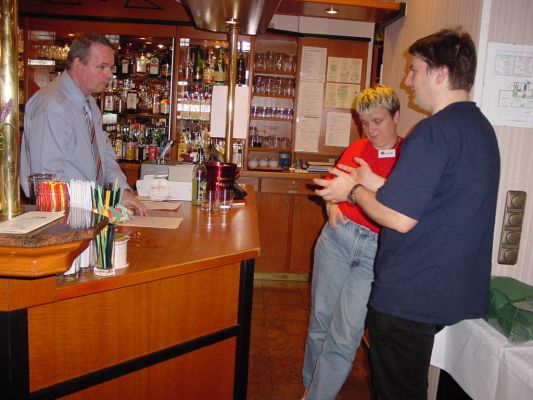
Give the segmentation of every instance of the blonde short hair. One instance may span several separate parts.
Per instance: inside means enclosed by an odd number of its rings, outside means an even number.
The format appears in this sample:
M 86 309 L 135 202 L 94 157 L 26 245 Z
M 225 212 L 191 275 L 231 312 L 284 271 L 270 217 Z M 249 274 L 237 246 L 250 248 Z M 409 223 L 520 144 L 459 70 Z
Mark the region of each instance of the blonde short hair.
M 392 116 L 400 109 L 400 103 L 393 89 L 385 85 L 378 84 L 374 87 L 368 87 L 361 91 L 357 96 L 355 100 L 355 108 L 358 113 L 368 113 L 373 111 L 377 108 L 382 107 L 387 109 Z

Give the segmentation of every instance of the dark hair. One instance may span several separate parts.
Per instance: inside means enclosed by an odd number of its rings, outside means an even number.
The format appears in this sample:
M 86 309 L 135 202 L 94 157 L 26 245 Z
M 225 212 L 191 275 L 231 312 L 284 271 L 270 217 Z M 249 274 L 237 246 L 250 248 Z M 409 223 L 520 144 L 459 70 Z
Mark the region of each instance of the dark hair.
M 73 63 L 76 58 L 80 58 L 83 64 L 87 64 L 89 59 L 90 53 L 90 49 L 93 43 L 97 43 L 101 44 L 114 50 L 113 45 L 105 35 L 92 33 L 88 33 L 82 35 L 78 37 L 71 43 L 67 58 L 66 65 L 66 69 L 69 70 Z
M 418 40 L 409 47 L 409 53 L 422 59 L 427 63 L 430 69 L 446 66 L 449 72 L 449 77 L 450 89 L 455 90 L 465 90 L 470 91 L 474 81 L 476 70 L 476 51 L 474 42 L 468 33 L 459 31 L 461 29 L 445 29 L 425 37 Z

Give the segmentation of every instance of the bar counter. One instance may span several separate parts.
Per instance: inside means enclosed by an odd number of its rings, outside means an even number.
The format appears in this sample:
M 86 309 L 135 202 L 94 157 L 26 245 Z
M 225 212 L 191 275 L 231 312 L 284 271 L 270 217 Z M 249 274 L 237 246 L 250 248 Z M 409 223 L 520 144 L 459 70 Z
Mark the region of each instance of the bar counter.
M 132 237 L 128 243 L 128 267 L 117 271 L 115 277 L 98 277 L 90 273 L 82 274 L 79 280 L 71 282 L 58 281 L 54 275 L 38 277 L 0 277 L 0 293 L 2 297 L 0 313 L 0 390 L 2 399 L 46 398 L 99 399 L 246 399 L 246 394 L 254 260 L 260 254 L 255 198 L 252 188 L 247 188 L 246 206 L 236 206 L 224 214 L 219 212 L 210 216 L 188 202 L 182 202 L 177 211 L 150 211 L 150 215 L 174 214 L 183 219 L 178 229 L 119 227 L 119 231 Z

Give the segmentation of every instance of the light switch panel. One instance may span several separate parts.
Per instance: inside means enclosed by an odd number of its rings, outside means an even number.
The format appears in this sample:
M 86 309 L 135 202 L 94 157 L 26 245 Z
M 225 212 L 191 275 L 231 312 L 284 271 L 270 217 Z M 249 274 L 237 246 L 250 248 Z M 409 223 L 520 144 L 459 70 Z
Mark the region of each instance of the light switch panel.
M 517 262 L 524 214 L 526 201 L 526 192 L 522 191 L 508 191 L 507 194 L 505 209 L 504 213 L 501 236 L 499 245 L 498 264 L 508 264 L 513 265 Z

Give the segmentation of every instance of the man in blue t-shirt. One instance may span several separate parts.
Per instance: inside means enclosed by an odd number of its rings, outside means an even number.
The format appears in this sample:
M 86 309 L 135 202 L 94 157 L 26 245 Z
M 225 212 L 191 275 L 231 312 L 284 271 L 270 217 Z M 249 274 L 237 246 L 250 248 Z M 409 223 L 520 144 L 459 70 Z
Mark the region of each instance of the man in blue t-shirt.
M 409 49 L 412 60 L 405 82 L 412 89 L 414 104 L 432 114 L 417 125 L 402 145 L 401 156 L 390 176 L 376 192 L 368 189 L 376 186 L 376 177 L 364 163 L 356 160 L 361 167 L 357 169 L 340 167 L 347 173 L 335 168 L 331 172 L 338 177 L 330 181 L 316 179 L 315 183 L 324 187 L 316 192 L 327 200 L 339 201 L 348 200 L 359 205 L 374 220 L 383 226 L 375 266 L 375 280 L 370 300 L 367 320 L 371 342 L 370 357 L 374 389 L 378 399 L 427 399 L 427 377 L 435 333 L 445 325 L 452 325 L 464 319 L 483 317 L 487 312 L 494 224 L 500 169 L 498 145 L 493 128 L 474 103 L 469 101 L 469 92 L 473 84 L 476 67 L 475 46 L 469 34 L 451 30 L 444 30 L 418 40 Z

